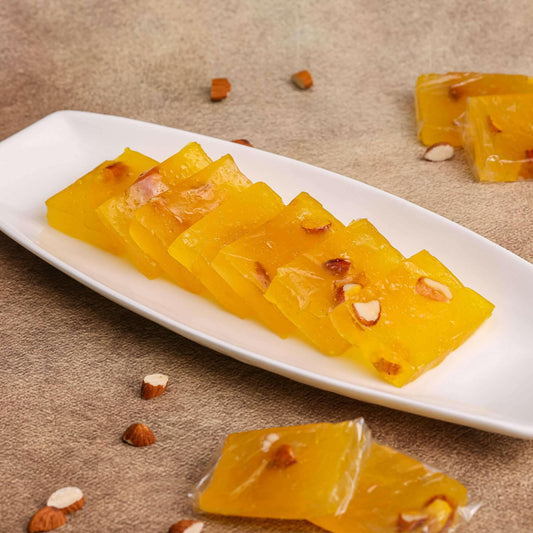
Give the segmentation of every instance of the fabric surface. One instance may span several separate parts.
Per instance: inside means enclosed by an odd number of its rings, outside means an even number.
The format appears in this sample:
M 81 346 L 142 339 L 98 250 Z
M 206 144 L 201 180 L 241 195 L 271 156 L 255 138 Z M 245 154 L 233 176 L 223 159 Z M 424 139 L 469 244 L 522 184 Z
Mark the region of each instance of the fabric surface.
M 120 115 L 227 139 L 246 138 L 257 147 L 339 172 L 421 205 L 475 231 L 529 261 L 533 261 L 533 183 L 482 185 L 473 181 L 461 150 L 447 163 L 431 164 L 420 160 L 424 149 L 416 140 L 413 99 L 414 84 L 419 73 L 459 70 L 533 74 L 530 23 L 533 17 L 533 3 L 527 0 L 504 3 L 495 0 L 479 1 L 275 1 L 98 0 L 88 2 L 3 0 L 0 10 L 0 140 L 56 110 L 73 109 Z M 165 531 L 180 518 L 195 517 L 188 495 L 206 470 L 217 447 L 228 432 L 272 426 L 342 420 L 364 416 L 377 439 L 454 476 L 469 487 L 473 500 L 485 504 L 465 530 L 473 532 L 525 532 L 533 530 L 533 443 L 395 411 L 315 389 L 237 362 L 178 336 L 104 299 L 0 235 L 0 346 L 2 351 L 0 414 L 3 438 L 0 447 L 0 532 L 25 532 L 29 519 L 55 489 L 68 485 L 80 486 L 87 502 L 83 510 L 70 517 L 61 532 Z M 289 531 L 320 531 L 307 523 L 208 517 L 204 532 Z M 122 431 L 135 420 L 150 424 L 159 441 L 153 446 L 139 450 L 121 443 Z M 163 397 L 147 402 L 139 398 L 140 382 L 145 373 L 168 373 L 172 382 Z M 208 96 L 212 77 L 228 77 L 233 87 L 227 100 L 213 105 Z M 316 85 L 304 93 L 290 84 L 290 75 L 305 68 L 312 73 Z

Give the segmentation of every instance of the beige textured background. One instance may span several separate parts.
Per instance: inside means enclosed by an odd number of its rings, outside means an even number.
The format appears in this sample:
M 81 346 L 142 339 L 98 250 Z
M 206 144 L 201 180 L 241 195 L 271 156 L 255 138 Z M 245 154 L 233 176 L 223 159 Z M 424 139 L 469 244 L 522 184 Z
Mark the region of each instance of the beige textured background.
M 0 140 L 54 111 L 68 108 L 127 116 L 227 139 L 246 137 L 260 148 L 318 165 L 373 185 L 433 210 L 483 235 L 528 260 L 533 261 L 533 184 L 480 185 L 473 182 L 461 152 L 444 165 L 420 162 L 422 150 L 415 137 L 413 89 L 417 74 L 428 71 L 471 70 L 533 74 L 531 35 L 533 5 L 529 0 L 501 1 L 271 1 L 100 0 L 88 2 L 3 0 L 0 6 Z M 217 443 L 230 431 L 279 425 L 342 420 L 364 415 L 377 438 L 459 478 L 485 505 L 466 529 L 472 532 L 533 532 L 533 443 L 487 433 L 390 410 L 323 392 L 239 363 L 186 340 L 98 296 L 0 235 L 0 425 L 0 532 L 20 532 L 53 490 L 72 483 L 85 490 L 87 505 L 60 530 L 66 532 L 165 532 L 179 518 L 193 516 L 187 494 L 202 475 Z M 208 517 L 205 532 L 319 531 L 307 524 Z M 122 429 L 137 419 L 150 424 L 160 440 L 149 449 L 134 449 L 119 442 Z M 137 397 L 141 376 L 154 372 L 169 373 L 172 381 L 166 395 L 149 403 Z M 234 86 L 227 101 L 213 105 L 207 96 L 211 77 L 227 76 Z M 306 68 L 312 72 L 316 87 L 304 93 L 294 89 L 288 80 L 291 73 Z

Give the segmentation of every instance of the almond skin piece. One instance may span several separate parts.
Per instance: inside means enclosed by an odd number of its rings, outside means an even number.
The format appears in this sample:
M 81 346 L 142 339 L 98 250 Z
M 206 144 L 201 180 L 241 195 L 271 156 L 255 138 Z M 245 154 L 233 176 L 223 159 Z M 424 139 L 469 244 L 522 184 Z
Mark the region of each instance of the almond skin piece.
M 147 426 L 141 423 L 135 423 L 128 427 L 122 436 L 122 440 L 128 444 L 138 447 L 148 446 L 156 442 L 156 438 L 151 429 Z
M 452 158 L 454 154 L 454 150 L 453 146 L 447 143 L 439 142 L 441 143 L 436 143 L 428 147 L 423 156 L 425 160 L 433 162 L 441 162 Z
M 266 290 L 270 286 L 271 280 L 266 270 L 262 264 L 260 262 L 256 261 L 254 267 L 255 265 L 255 270 L 256 276 L 261 286 Z
M 76 487 L 64 487 L 54 492 L 47 500 L 47 506 L 54 507 L 61 510 L 64 514 L 69 514 L 82 508 L 85 503 L 84 496 L 81 490 Z
M 231 141 L 231 142 L 241 144 L 246 146 L 253 147 L 253 145 L 246 139 L 236 139 Z
M 422 277 L 418 279 L 415 288 L 416 292 L 422 296 L 440 302 L 450 302 L 453 296 L 449 287 L 430 278 L 426 277 Z
M 269 463 L 269 467 L 279 469 L 284 469 L 298 462 L 293 450 L 292 446 L 287 444 L 283 444 L 277 448 L 272 459 Z
M 163 374 L 152 374 L 144 377 L 142 384 L 141 391 L 141 397 L 147 400 L 162 395 L 166 389 L 168 385 L 169 377 Z
M 298 88 L 303 89 L 308 89 L 313 85 L 313 81 L 311 75 L 308 70 L 304 70 L 299 72 L 292 75 L 291 80 Z
M 62 511 L 54 507 L 47 506 L 42 508 L 33 515 L 28 526 L 28 533 L 34 533 L 52 531 L 50 530 L 56 529 L 62 526 L 66 523 L 66 516 Z
M 378 321 L 381 315 L 381 308 L 379 300 L 374 300 L 367 302 L 357 302 L 353 303 L 353 308 L 355 315 L 357 319 L 362 325 L 367 326 L 371 326 L 375 325 Z
M 314 225 L 310 222 L 309 221 L 305 221 L 301 223 L 301 226 L 304 231 L 309 234 L 313 234 L 322 233 L 326 231 L 328 231 L 331 226 L 331 221 L 320 225 Z
M 199 533 L 202 531 L 204 524 L 203 522 L 195 520 L 182 520 L 172 525 L 169 529 L 169 533 Z
M 387 360 L 381 357 L 378 361 L 372 363 L 378 372 L 385 373 L 389 375 L 396 375 L 400 373 L 401 369 L 401 365 Z
M 230 82 L 225 78 L 216 78 L 212 79 L 211 86 L 211 101 L 219 101 L 225 99 L 227 95 L 231 88 Z
M 502 130 L 497 124 L 494 120 L 490 115 L 488 115 L 487 120 L 489 128 L 492 132 L 497 133 L 501 132 Z
M 335 258 L 327 261 L 323 263 L 323 267 L 333 273 L 341 275 L 345 275 L 349 271 L 351 264 L 349 260 L 342 258 Z

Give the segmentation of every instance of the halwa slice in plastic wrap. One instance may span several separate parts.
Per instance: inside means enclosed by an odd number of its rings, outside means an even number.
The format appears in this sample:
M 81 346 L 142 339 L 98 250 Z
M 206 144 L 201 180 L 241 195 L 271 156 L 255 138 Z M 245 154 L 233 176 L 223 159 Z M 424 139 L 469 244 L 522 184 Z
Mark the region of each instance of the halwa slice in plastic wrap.
M 327 423 L 266 429 L 230 434 L 227 438 L 220 456 L 213 471 L 200 482 L 195 499 L 196 506 L 204 512 L 240 516 L 283 519 L 306 519 L 343 513 L 351 499 L 361 466 L 371 444 L 370 432 L 362 419 L 334 424 Z
M 48 223 L 53 227 L 69 235 L 116 254 L 120 253 L 123 249 L 120 242 L 107 229 L 101 221 L 96 212 L 97 207 L 109 198 L 121 193 L 131 185 L 142 173 L 156 165 L 157 161 L 140 153 L 127 148 L 119 157 L 112 161 L 106 161 L 46 201 Z
M 276 305 L 282 313 L 297 326 L 304 335 L 324 353 L 330 355 L 340 355 L 351 346 L 337 331 L 329 319 L 330 312 L 345 299 L 346 295 L 355 292 L 385 276 L 403 257 L 368 220 L 362 219 L 350 223 L 347 227 L 334 232 L 318 246 L 302 254 L 292 261 L 279 268 L 264 296 Z
M 476 506 L 468 507 L 468 493 L 466 488 L 456 480 L 423 464 L 416 460 L 390 448 L 373 442 L 370 453 L 362 464 L 355 490 L 346 510 L 342 515 L 315 518 L 310 521 L 328 531 L 335 533 L 401 533 L 405 532 L 422 533 L 451 533 L 475 512 Z
M 419 140 L 427 146 L 440 142 L 444 142 L 457 146 L 462 146 L 460 119 L 466 109 L 466 104 L 469 97 L 494 94 L 525 93 L 533 93 L 533 80 L 526 75 L 488 74 L 469 72 L 452 72 L 444 74 L 422 74 L 416 81 L 416 115 Z
M 275 276 L 278 268 L 284 265 L 305 251 L 319 244 L 333 232 L 344 226 L 316 200 L 304 192 L 292 200 L 279 214 L 259 228 L 222 249 L 212 262 L 212 266 L 253 309 L 260 321 L 282 338 L 286 337 L 295 330 L 294 326 L 277 307 L 266 299 L 264 295 L 271 281 Z
M 357 293 L 349 295 L 330 315 L 331 322 L 351 347 L 345 354 L 372 366 L 384 380 L 396 386 L 401 387 L 437 365 L 451 352 L 460 346 L 491 314 L 494 306 L 483 297 L 471 289 L 465 287 L 447 268 L 428 252 L 424 250 L 397 265 L 387 276 Z
M 207 214 L 217 208 L 226 199 L 250 186 L 251 182 L 239 169 L 230 155 L 226 155 L 206 167 L 192 176 L 177 183 L 169 190 L 151 199 L 144 205 L 135 211 L 129 230 L 131 236 L 137 245 L 162 268 L 166 275 L 173 281 L 191 292 L 202 292 L 203 285 L 184 267 L 168 253 L 168 248 L 179 235 Z
M 229 198 L 216 209 L 205 216 L 180 235 L 169 247 L 168 253 L 192 273 L 225 309 L 242 318 L 254 315 L 250 307 L 211 266 L 211 262 L 222 248 L 250 232 L 254 231 L 263 224 L 278 214 L 283 209 L 283 201 L 266 183 L 258 182 Z
M 463 126 L 463 142 L 466 154 L 474 174 L 481 182 L 508 182 L 533 179 L 533 95 L 497 95 L 469 98 Z
M 123 246 L 127 257 L 144 275 L 150 278 L 155 278 L 161 274 L 161 270 L 155 262 L 139 248 L 128 232 L 135 211 L 152 198 L 168 190 L 184 179 L 194 174 L 212 162 L 198 143 L 192 142 L 187 145 L 180 151 L 143 174 L 122 193 L 109 199 L 98 208 L 97 213 L 103 223 L 108 229 Z

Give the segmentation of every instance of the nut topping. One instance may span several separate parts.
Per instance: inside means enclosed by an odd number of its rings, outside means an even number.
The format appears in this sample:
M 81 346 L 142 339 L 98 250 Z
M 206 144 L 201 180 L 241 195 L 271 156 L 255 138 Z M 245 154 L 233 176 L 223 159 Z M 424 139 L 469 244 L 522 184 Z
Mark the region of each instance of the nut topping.
M 148 446 L 156 442 L 156 438 L 151 429 L 147 426 L 141 423 L 135 423 L 128 427 L 122 436 L 122 440 L 128 444 L 138 447 Z
M 49 506 L 47 506 L 42 508 L 33 515 L 30 521 L 28 528 L 28 533 L 46 532 L 63 526 L 66 522 L 66 517 L 62 510 Z
M 418 511 L 407 511 L 399 514 L 397 522 L 397 527 L 399 532 L 407 532 L 415 530 L 422 526 L 426 524 L 429 518 L 427 514 L 422 513 Z
M 275 452 L 273 457 L 269 463 L 269 467 L 279 469 L 284 469 L 298 462 L 293 450 L 292 445 L 284 444 L 279 446 Z
M 454 154 L 454 149 L 452 145 L 443 142 L 439 142 L 432 145 L 428 147 L 423 156 L 425 160 L 433 162 L 439 162 L 451 159 Z
M 367 326 L 371 326 L 375 325 L 378 321 L 381 315 L 381 308 L 379 300 L 373 300 L 368 302 L 357 302 L 353 303 L 353 308 L 355 315 L 357 319 L 362 325 Z
M 163 374 L 152 374 L 144 377 L 142 384 L 141 391 L 141 397 L 147 400 L 162 395 L 166 389 L 168 385 L 169 377 Z
M 255 270 L 256 276 L 262 288 L 266 290 L 269 286 L 271 282 L 271 280 L 266 270 L 262 264 L 256 260 L 255 265 Z
M 501 127 L 496 123 L 492 117 L 493 116 L 488 115 L 487 118 L 488 125 L 490 130 L 495 133 L 498 133 L 502 131 Z
M 120 179 L 125 176 L 128 172 L 128 166 L 120 161 L 112 164 L 104 168 L 103 174 L 105 179 L 108 180 L 116 179 L 116 180 Z
M 335 258 L 327 261 L 323 263 L 323 267 L 327 270 L 333 273 L 340 275 L 345 275 L 348 271 L 350 269 L 351 263 L 349 260 L 342 258 Z
M 213 78 L 211 84 L 211 101 L 219 101 L 225 99 L 227 95 L 231 88 L 230 82 L 225 78 Z
M 332 222 L 330 221 L 325 221 L 324 223 L 320 223 L 316 224 L 311 220 L 305 220 L 301 224 L 302 229 L 307 233 L 312 234 L 322 233 L 329 230 L 331 226 Z
M 401 369 L 401 365 L 387 360 L 381 357 L 379 360 L 372 363 L 378 372 L 387 374 L 388 375 L 396 375 L 400 373 Z
M 343 303 L 346 299 L 348 297 L 356 295 L 361 289 L 362 285 L 358 283 L 346 283 L 336 287 L 335 296 L 335 303 L 338 304 Z
M 448 91 L 449 97 L 453 100 L 457 100 L 461 97 L 462 91 L 459 85 L 453 85 L 449 87 Z
M 430 278 L 426 277 L 422 277 L 418 279 L 415 287 L 415 291 L 422 296 L 440 302 L 450 302 L 453 296 L 449 287 Z
M 234 139 L 236 140 L 232 140 L 231 142 L 244 145 L 246 146 L 253 147 L 253 145 L 246 139 Z

